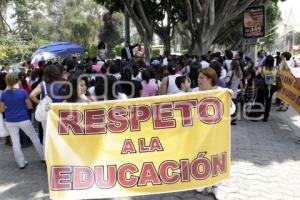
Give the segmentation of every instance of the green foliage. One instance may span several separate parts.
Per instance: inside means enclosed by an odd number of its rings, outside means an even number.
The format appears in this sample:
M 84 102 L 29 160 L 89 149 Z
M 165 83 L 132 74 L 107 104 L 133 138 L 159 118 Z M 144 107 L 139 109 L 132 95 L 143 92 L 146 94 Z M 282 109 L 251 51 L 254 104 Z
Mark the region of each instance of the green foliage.
M 153 48 L 152 51 L 152 56 L 155 57 L 156 57 L 160 55 L 160 49 L 158 48 Z
M 5 36 L 0 38 L 0 64 L 2 64 L 6 62 L 12 63 L 16 63 L 23 62 L 29 60 L 30 60 L 32 53 L 36 50 L 41 46 L 45 44 L 49 43 L 49 41 L 40 39 L 35 37 L 29 40 L 23 40 L 18 37 L 18 35 L 12 34 L 8 34 Z
M 184 54 L 182 55 L 188 54 L 189 50 L 187 49 L 183 49 L 181 53 Z
M 264 47 L 270 48 L 270 47 L 275 41 L 277 37 L 276 28 L 274 28 L 278 22 L 280 18 L 280 13 L 281 15 L 277 2 L 279 1 L 277 0 L 266 0 L 262 1 L 257 1 L 256 4 L 264 3 L 266 10 L 266 37 L 262 38 L 260 38 L 260 41 L 264 43 Z M 217 38 L 214 43 L 217 44 L 225 46 L 227 48 L 231 48 L 235 46 L 243 39 L 243 29 L 242 31 L 243 23 L 243 14 L 242 14 L 238 16 L 238 17 L 227 24 L 220 31 Z
M 123 47 L 121 46 L 123 45 L 117 45 L 114 47 L 114 51 L 116 55 L 117 56 L 121 57 L 121 52 Z
M 100 5 L 93 1 L 89 0 L 66 0 L 62 1 L 54 0 L 0 0 L 0 59 L 2 63 L 5 60 L 12 62 L 17 62 L 29 59 L 33 51 L 34 51 L 42 45 L 51 41 L 68 41 L 76 43 L 88 49 L 92 43 L 98 40 L 99 31 L 100 29 L 100 19 L 103 12 Z M 14 26 L 8 26 L 6 17 L 9 7 L 15 6 L 14 13 L 11 17 L 15 22 Z
M 90 44 L 88 51 L 89 55 L 92 57 L 97 57 L 97 44 L 95 43 L 91 43 L 93 44 Z
M 96 2 L 99 4 L 100 4 L 107 8 L 111 13 L 116 12 L 122 12 L 124 9 L 124 4 L 122 0 L 93 0 Z
M 278 35 L 276 32 L 276 28 L 274 28 L 280 19 L 280 15 L 281 13 L 279 8 L 277 2 L 270 2 L 266 4 L 266 37 L 261 39 L 262 42 L 264 42 L 265 47 L 269 49 L 271 46 L 275 41 L 278 36 Z

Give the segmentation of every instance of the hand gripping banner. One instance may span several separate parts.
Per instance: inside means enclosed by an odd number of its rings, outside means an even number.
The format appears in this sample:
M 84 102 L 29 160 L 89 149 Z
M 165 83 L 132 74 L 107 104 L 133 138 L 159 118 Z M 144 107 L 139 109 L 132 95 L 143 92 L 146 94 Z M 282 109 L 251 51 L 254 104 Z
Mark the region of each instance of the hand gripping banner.
M 280 76 L 282 83 L 282 89 L 277 93 L 277 97 L 291 105 L 295 110 L 296 111 L 300 114 L 300 68 L 289 68 L 291 69 L 283 70 L 280 72 Z
M 114 101 L 99 102 L 90 104 L 53 104 L 48 114 L 46 151 L 48 180 L 51 199 L 74 199 L 109 198 L 153 194 L 188 190 L 213 185 L 229 176 L 230 164 L 230 117 L 229 112 L 230 96 L 228 90 L 213 90 L 208 92 L 190 93 L 177 95 Z

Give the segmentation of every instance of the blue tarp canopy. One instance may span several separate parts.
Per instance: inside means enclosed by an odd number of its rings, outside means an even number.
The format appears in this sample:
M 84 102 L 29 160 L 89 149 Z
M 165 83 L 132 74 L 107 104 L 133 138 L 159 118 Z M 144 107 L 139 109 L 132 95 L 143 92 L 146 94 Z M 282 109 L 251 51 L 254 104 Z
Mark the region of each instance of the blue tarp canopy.
M 32 63 L 38 62 L 42 60 L 47 60 L 56 57 L 69 55 L 77 53 L 83 53 L 84 51 L 84 49 L 80 46 L 76 44 L 69 42 L 55 42 L 43 46 L 33 53 L 32 58 Z

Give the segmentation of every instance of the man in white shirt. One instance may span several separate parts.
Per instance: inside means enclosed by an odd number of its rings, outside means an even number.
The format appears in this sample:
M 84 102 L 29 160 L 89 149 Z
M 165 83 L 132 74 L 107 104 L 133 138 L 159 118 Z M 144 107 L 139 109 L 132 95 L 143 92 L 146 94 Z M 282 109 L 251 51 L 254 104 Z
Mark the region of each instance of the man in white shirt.
M 209 63 L 205 60 L 208 58 L 204 55 L 201 56 L 202 61 L 200 62 L 202 70 L 203 69 L 208 68 L 209 67 Z

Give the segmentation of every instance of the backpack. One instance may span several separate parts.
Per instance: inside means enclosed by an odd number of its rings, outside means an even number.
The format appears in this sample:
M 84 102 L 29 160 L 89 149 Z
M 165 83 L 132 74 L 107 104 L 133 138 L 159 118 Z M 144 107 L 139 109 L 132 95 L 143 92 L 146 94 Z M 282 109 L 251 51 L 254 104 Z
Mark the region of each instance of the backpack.
M 264 79 L 265 84 L 268 85 L 272 85 L 276 84 L 276 77 L 273 72 L 274 72 L 274 70 L 272 71 L 266 71 L 264 67 L 263 69 Z M 274 69 L 276 70 L 275 67 Z

